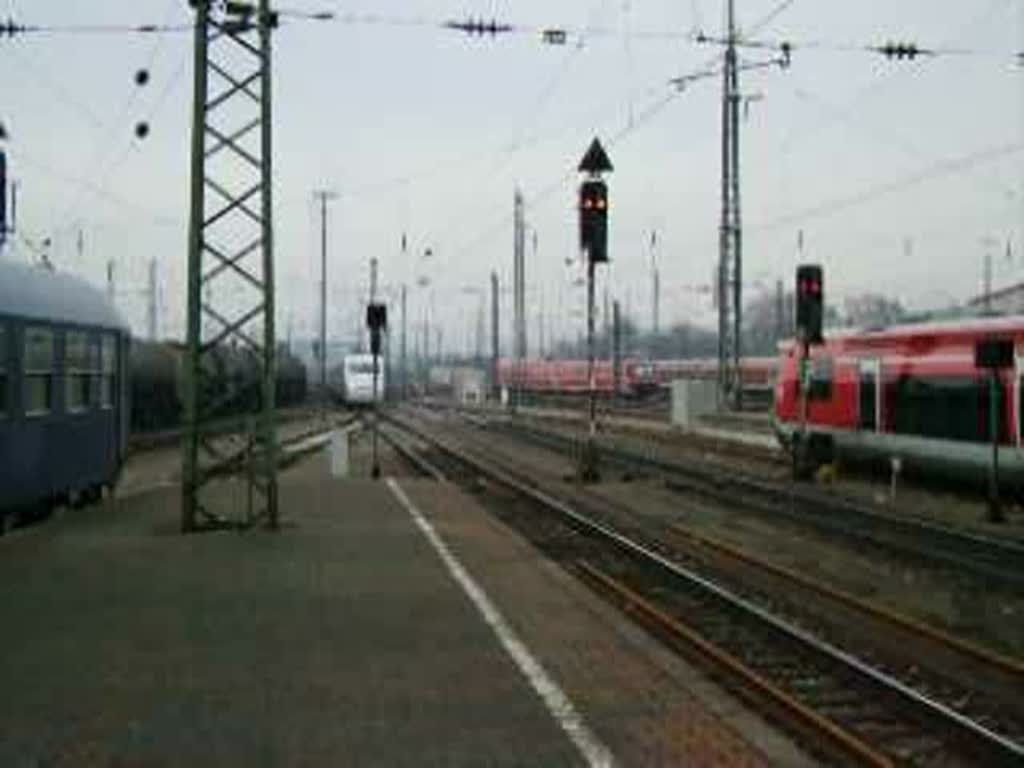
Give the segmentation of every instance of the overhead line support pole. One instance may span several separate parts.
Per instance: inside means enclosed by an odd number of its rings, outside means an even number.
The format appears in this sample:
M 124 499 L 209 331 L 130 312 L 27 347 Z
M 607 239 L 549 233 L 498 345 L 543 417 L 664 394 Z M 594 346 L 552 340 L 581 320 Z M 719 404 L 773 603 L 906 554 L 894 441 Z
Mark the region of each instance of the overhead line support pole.
M 275 22 L 272 18 L 268 0 L 259 0 L 259 31 L 262 60 L 261 93 L 261 180 L 263 259 L 263 337 L 262 412 L 260 422 L 260 438 L 266 483 L 266 505 L 269 528 L 276 530 L 279 524 L 277 491 L 277 447 L 275 418 L 276 406 L 276 383 L 277 361 L 275 317 L 276 308 L 275 297 L 273 231 L 272 76 L 272 50 L 271 33 Z
M 198 420 L 199 352 L 201 329 L 203 225 L 205 206 L 205 124 L 208 82 L 209 8 L 207 2 L 198 2 L 194 30 L 193 95 L 193 115 L 190 180 L 190 212 L 187 271 L 186 353 L 182 368 L 184 433 L 182 463 L 182 532 L 192 532 L 198 527 L 198 445 L 199 439 Z
M 327 190 L 319 190 L 314 193 L 320 204 L 321 234 L 321 268 L 320 301 L 320 333 L 319 356 L 321 417 L 326 418 L 328 392 L 327 387 L 327 322 L 326 318 L 327 312 L 327 202 L 335 198 L 335 194 Z
M 742 397 L 739 374 L 739 362 L 741 354 L 742 310 L 742 248 L 740 200 L 739 135 L 739 106 L 737 36 L 735 25 L 734 0 L 728 0 L 728 8 L 726 50 L 723 70 L 721 215 L 718 282 L 719 320 L 719 391 L 721 404 L 737 408 L 741 407 Z
M 276 365 L 274 261 L 273 257 L 271 37 L 278 20 L 266 0 L 260 0 L 257 7 L 196 0 L 194 42 L 194 101 L 191 158 L 191 190 L 188 250 L 186 350 L 183 362 L 182 531 L 250 525 L 260 519 L 277 528 L 277 450 L 274 418 Z M 224 503 L 221 496 L 203 492 L 211 480 L 241 468 L 248 469 L 249 496 L 259 496 L 263 503 L 242 515 L 225 515 L 213 507 Z M 226 417 L 249 414 L 250 430 L 242 448 L 218 440 L 214 427 Z M 227 386 L 219 374 L 227 359 L 246 355 L 251 371 L 240 387 Z M 211 291 L 213 281 L 229 290 Z
M 492 397 L 498 393 L 499 383 L 500 328 L 499 281 L 497 271 L 492 271 L 490 276 L 491 286 L 491 384 Z
M 401 358 L 401 374 L 402 378 L 401 389 L 401 397 L 403 401 L 408 399 L 408 379 L 407 356 L 407 288 L 404 283 L 401 287 L 401 315 L 402 331 L 400 352 Z
M 588 413 L 588 434 L 592 443 L 595 438 L 597 429 L 596 398 L 595 333 L 595 260 L 588 257 L 587 302 L 587 329 L 588 379 L 588 392 L 589 396 Z

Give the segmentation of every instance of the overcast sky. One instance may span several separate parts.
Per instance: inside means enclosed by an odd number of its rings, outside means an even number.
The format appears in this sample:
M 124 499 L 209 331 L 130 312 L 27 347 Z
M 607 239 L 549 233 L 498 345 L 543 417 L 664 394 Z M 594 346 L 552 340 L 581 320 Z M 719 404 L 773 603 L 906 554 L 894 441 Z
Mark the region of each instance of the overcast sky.
M 657 231 L 656 258 L 662 274 L 662 325 L 682 319 L 713 325 L 708 286 L 716 260 L 720 189 L 721 78 L 697 80 L 680 93 L 668 80 L 712 66 L 720 50 L 693 42 L 694 33 L 722 31 L 723 3 L 717 0 L 457 0 L 289 0 L 287 7 L 378 17 L 288 23 L 275 35 L 275 170 L 279 329 L 305 335 L 316 325 L 319 234 L 311 190 L 324 186 L 340 193 L 330 207 L 331 335 L 351 334 L 366 298 L 369 258 L 379 257 L 386 288 L 431 277 L 434 314 L 445 323 L 446 343 L 464 346 L 473 333 L 477 296 L 494 268 L 507 283 L 512 269 L 512 191 L 519 184 L 527 200 L 529 304 L 544 307 L 556 332 L 575 335 L 583 300 L 576 264 L 575 165 L 594 134 L 603 137 L 613 162 L 610 265 L 602 279 L 644 327 L 650 323 L 650 231 Z M 1024 279 L 1024 67 L 1015 64 L 1015 53 L 1024 49 L 1024 0 L 737 1 L 739 25 L 757 40 L 793 42 L 792 67 L 744 73 L 740 87 L 750 99 L 742 126 L 742 195 L 747 296 L 792 280 L 798 231 L 804 232 L 804 258 L 826 265 L 829 301 L 871 289 L 923 308 L 965 298 L 980 291 L 983 253 L 994 250 L 996 284 Z M 146 262 L 157 258 L 162 292 L 161 331 L 180 335 L 183 323 L 192 40 L 188 31 L 153 35 L 70 33 L 30 34 L 0 41 L 3 88 L 0 117 L 9 130 L 9 165 L 20 186 L 19 223 L 24 239 L 6 258 L 30 259 L 29 243 L 52 237 L 55 264 L 102 285 L 107 261 L 114 260 L 120 307 L 139 333 L 145 330 Z M 189 23 L 185 0 L 0 0 L 0 11 L 25 24 Z M 529 29 L 494 39 L 471 38 L 439 27 L 440 21 L 485 16 Z M 892 39 L 937 48 L 941 55 L 899 62 L 862 49 Z M 567 45 L 544 45 L 537 28 L 567 27 Z M 410 290 L 410 312 L 418 321 L 430 291 Z M 133 139 L 134 123 L 149 119 L 152 134 L 143 142 Z M 151 82 L 140 90 L 132 80 L 139 67 L 149 67 Z M 770 50 L 745 49 L 746 62 L 770 58 Z M 84 251 L 78 256 L 77 230 L 84 231 Z M 781 5 L 769 24 L 753 28 Z

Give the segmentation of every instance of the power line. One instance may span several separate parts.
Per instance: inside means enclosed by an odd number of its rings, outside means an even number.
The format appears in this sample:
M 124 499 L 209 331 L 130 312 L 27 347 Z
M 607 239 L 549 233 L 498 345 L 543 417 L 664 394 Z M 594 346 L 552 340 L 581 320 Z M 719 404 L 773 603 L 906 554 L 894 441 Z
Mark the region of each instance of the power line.
M 128 122 L 129 114 L 139 100 L 142 89 L 137 87 L 132 89 L 131 94 L 119 111 L 118 116 L 109 129 L 107 139 L 110 143 L 106 151 L 97 151 L 93 157 L 94 172 L 89 173 L 89 178 L 97 178 L 101 187 L 106 187 L 111 177 L 127 158 L 135 142 L 134 137 L 115 144 L 116 137 L 124 133 L 123 125 Z M 183 53 L 166 85 L 159 95 L 154 106 L 147 115 L 146 124 L 151 124 L 182 77 L 189 56 Z M 156 61 L 168 36 L 160 33 L 150 49 L 140 73 L 145 73 L 146 80 Z M 80 192 L 77 198 L 73 199 L 62 218 L 65 222 L 74 219 L 84 200 L 84 195 Z M 170 0 L 163 18 L 168 19 L 179 9 L 179 0 Z
M 421 28 L 455 32 L 478 38 L 518 35 L 536 37 L 542 44 L 559 46 L 570 44 L 583 45 L 587 39 L 619 37 L 621 30 L 610 27 L 591 26 L 577 27 L 501 21 L 495 18 L 469 16 L 461 19 L 415 16 L 398 16 L 372 13 L 290 10 L 274 11 L 282 25 L 290 20 L 330 23 L 347 26 L 372 26 L 402 28 Z M 767 49 L 780 51 L 815 50 L 838 52 L 872 52 L 897 60 L 954 55 L 961 56 L 1000 57 L 1024 67 L 1024 51 L 999 51 L 986 49 L 926 46 L 910 40 L 867 43 L 848 43 L 824 40 L 793 41 L 789 40 L 773 41 L 741 37 L 736 40 L 736 47 Z M 22 35 L 140 35 L 191 32 L 192 24 L 156 23 L 61 24 L 23 24 L 9 18 L 0 23 L 0 38 Z M 629 41 L 688 42 L 699 44 L 725 44 L 725 39 L 701 32 L 679 32 L 668 30 L 630 30 L 628 34 Z M 752 28 L 765 27 L 796 1 L 783 0 Z
M 760 231 L 771 230 L 816 218 L 826 217 L 847 209 L 871 202 L 886 195 L 941 177 L 955 175 L 968 171 L 975 166 L 1024 152 L 1024 142 L 1017 142 L 988 148 L 963 156 L 945 160 L 919 170 L 900 179 L 874 185 L 852 194 L 841 196 L 807 208 L 757 223 L 750 228 Z

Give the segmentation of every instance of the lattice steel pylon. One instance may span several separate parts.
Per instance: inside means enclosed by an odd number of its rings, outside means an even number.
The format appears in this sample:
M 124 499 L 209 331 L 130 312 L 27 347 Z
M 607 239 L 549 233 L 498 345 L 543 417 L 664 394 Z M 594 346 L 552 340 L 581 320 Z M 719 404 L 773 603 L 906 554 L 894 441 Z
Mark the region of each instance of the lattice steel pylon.
M 277 527 L 277 444 L 274 420 L 276 367 L 271 172 L 271 34 L 278 22 L 267 1 L 189 0 L 195 9 L 194 108 L 191 159 L 191 196 L 188 253 L 186 350 L 183 367 L 183 403 L 184 409 L 182 529 L 186 532 L 215 527 L 249 525 L 264 518 L 272 529 Z M 244 515 L 231 508 L 232 493 L 210 487 L 216 478 L 243 470 L 249 482 Z M 226 414 L 249 413 L 249 433 L 243 440 L 218 438 L 213 430 Z

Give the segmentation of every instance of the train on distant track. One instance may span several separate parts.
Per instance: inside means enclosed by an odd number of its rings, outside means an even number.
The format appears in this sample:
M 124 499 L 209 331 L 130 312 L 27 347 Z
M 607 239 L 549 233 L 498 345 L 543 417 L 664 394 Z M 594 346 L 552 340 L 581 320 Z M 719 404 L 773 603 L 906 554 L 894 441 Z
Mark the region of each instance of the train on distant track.
M 870 330 L 841 330 L 829 334 L 824 344 L 811 348 L 805 419 L 798 385 L 799 349 L 793 340 L 781 342 L 777 358 L 753 357 L 741 361 L 740 378 L 746 391 L 768 388 L 771 395 L 773 425 L 780 443 L 789 450 L 800 444 L 798 471 L 804 476 L 834 459 L 899 467 L 901 473 L 944 477 L 972 483 L 984 482 L 992 456 L 990 372 L 975 367 L 974 344 L 985 338 L 1011 339 L 1015 349 L 1014 366 L 999 373 L 996 380 L 998 454 L 1002 484 L 1024 492 L 1024 316 L 1007 316 L 952 322 L 910 324 Z M 527 394 L 584 395 L 590 390 L 586 360 L 526 360 L 521 363 L 505 358 L 498 362 L 498 387 L 520 386 Z M 623 359 L 618 395 L 641 398 L 663 390 L 675 378 L 714 380 L 718 371 L 715 359 L 649 360 Z M 615 387 L 611 362 L 601 359 L 595 363 L 596 389 L 601 396 L 611 395 Z
M 150 432 L 178 428 L 183 417 L 181 369 L 186 347 L 178 342 L 157 342 L 134 340 L 129 361 L 130 401 L 130 424 L 132 432 Z M 209 378 L 217 389 L 208 393 L 224 403 L 217 416 L 225 417 L 256 411 L 260 406 L 261 389 L 252 385 L 259 373 L 249 351 L 223 344 L 206 356 Z M 275 400 L 277 407 L 288 407 L 305 402 L 307 395 L 307 372 L 301 361 L 282 347 L 278 352 Z
M 802 414 L 802 398 L 798 384 L 800 350 L 792 340 L 781 345 L 774 395 L 774 421 L 780 441 L 791 447 L 806 425 L 804 445 L 805 472 L 836 458 L 881 462 L 888 466 L 897 458 L 901 471 L 950 477 L 969 482 L 984 482 L 992 456 L 991 416 L 995 408 L 1001 481 L 1019 490 L 1024 489 L 1024 401 L 1024 315 L 951 322 L 903 325 L 877 330 L 830 333 L 823 345 L 811 347 L 805 419 Z M 989 338 L 1007 339 L 1014 344 L 1014 366 L 998 372 L 993 399 L 989 371 L 975 367 L 975 344 Z
M 521 362 L 503 357 L 498 364 L 498 388 L 519 386 L 524 392 L 537 394 L 582 395 L 589 392 L 589 361 L 576 359 L 528 359 Z M 707 358 L 646 360 L 638 358 L 626 358 L 621 361 L 620 377 L 617 395 L 625 397 L 641 398 L 651 396 L 663 391 L 676 379 L 715 380 L 718 370 L 717 359 Z M 748 357 L 740 361 L 740 380 L 745 390 L 771 390 L 778 361 L 772 357 Z M 595 360 L 595 388 L 600 396 L 610 396 L 615 389 L 614 370 L 610 360 Z
M 345 356 L 341 364 L 331 370 L 328 384 L 334 399 L 345 405 L 358 408 L 385 400 L 385 371 L 384 358 L 378 354 L 376 358 L 376 385 L 374 381 L 374 373 L 375 357 L 368 353 L 353 353 Z

